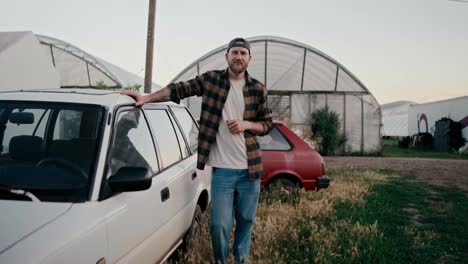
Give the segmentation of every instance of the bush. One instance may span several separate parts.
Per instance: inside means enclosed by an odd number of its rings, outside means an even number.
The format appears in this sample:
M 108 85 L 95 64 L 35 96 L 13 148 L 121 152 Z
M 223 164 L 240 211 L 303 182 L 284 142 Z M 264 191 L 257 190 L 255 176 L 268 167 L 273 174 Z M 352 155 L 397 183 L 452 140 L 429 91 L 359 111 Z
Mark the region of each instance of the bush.
M 312 133 L 312 140 L 316 140 L 319 145 L 319 153 L 323 155 L 328 155 L 334 153 L 335 149 L 343 145 L 346 140 L 344 136 L 339 134 L 340 125 L 339 118 L 337 113 L 328 109 L 328 107 L 324 107 L 316 110 L 311 114 L 310 125 Z
M 135 85 L 130 85 L 123 88 L 123 90 L 131 90 L 139 92 L 141 87 L 142 87 L 142 86 L 138 84 L 133 84 Z
M 97 82 L 96 83 L 96 89 L 107 90 L 114 89 L 109 87 L 103 82 L 105 81 L 99 81 Z M 141 85 L 139 84 L 135 84 L 133 85 L 129 85 L 122 88 L 122 90 L 131 90 L 139 92 Z
M 96 83 L 96 89 L 98 89 L 105 90 L 110 88 L 103 82 L 105 81 L 99 81 L 97 82 Z

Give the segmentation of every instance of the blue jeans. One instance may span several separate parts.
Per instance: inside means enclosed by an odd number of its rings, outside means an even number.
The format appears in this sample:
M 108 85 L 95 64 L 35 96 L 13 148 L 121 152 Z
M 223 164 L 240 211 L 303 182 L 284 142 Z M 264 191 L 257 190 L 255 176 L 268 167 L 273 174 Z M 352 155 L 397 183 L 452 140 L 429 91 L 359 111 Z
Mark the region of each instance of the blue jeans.
M 248 178 L 248 170 L 217 168 L 213 168 L 211 187 L 211 217 L 210 228 L 215 260 L 216 263 L 226 263 L 229 253 L 229 240 L 234 218 L 236 222 L 236 228 L 234 236 L 234 246 L 233 251 L 236 263 L 247 263 L 250 251 L 251 235 L 259 197 L 260 189 L 260 179 L 253 181 Z

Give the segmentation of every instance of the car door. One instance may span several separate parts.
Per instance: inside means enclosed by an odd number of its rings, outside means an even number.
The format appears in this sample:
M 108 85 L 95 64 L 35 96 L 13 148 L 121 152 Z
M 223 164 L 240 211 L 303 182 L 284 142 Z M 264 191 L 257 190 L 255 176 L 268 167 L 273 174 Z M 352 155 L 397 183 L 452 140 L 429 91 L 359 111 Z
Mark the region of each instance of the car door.
M 198 137 L 199 129 L 195 121 L 185 107 L 175 106 L 171 106 L 170 109 L 183 135 L 184 140 L 192 158 L 196 164 L 198 144 Z M 189 184 L 192 191 L 192 195 L 191 199 L 194 199 L 195 201 L 192 200 L 195 206 L 198 199 L 199 190 L 208 185 L 205 181 L 207 180 L 204 171 L 196 170 L 196 167 L 192 167 L 192 177 L 196 173 L 197 178 L 192 180 Z
M 120 167 L 131 166 L 142 166 L 147 167 L 153 171 L 152 185 L 148 190 L 132 192 L 113 193 L 104 182 L 103 192 L 104 200 L 100 202 L 110 211 L 107 217 L 106 223 L 108 228 L 108 249 L 109 263 L 154 263 L 164 257 L 176 241 L 171 236 L 169 224 L 172 216 L 174 204 L 172 204 L 173 198 L 168 190 L 169 174 L 160 172 L 155 146 L 145 116 L 141 110 L 127 108 L 119 111 L 116 116 L 113 132 L 113 139 L 109 150 L 107 178 L 114 174 Z
M 170 189 L 173 207 L 169 209 L 173 217 L 171 225 L 174 231 L 173 235 L 181 239 L 184 234 L 189 228 L 196 205 L 196 195 L 198 180 L 195 169 L 196 163 L 196 159 L 195 155 L 190 155 L 190 151 L 187 147 L 185 140 L 176 121 L 174 119 L 170 111 L 163 109 L 145 109 L 145 113 L 148 117 L 149 123 L 158 147 L 162 163 L 162 173 L 167 173 L 167 183 Z

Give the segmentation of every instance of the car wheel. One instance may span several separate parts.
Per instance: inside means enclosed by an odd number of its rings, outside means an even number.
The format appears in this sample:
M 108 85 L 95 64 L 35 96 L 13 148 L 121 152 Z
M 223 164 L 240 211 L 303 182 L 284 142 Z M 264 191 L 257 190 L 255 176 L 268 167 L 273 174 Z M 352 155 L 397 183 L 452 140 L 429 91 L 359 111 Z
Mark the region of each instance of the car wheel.
M 193 247 L 193 246 L 196 242 L 197 236 L 199 235 L 200 231 L 203 215 L 200 205 L 197 204 L 192 221 L 191 225 L 189 229 L 184 238 L 184 242 L 183 249 L 186 252 Z
M 269 186 L 271 185 L 271 187 L 276 188 L 280 191 L 285 193 L 289 195 L 291 192 L 297 189 L 299 189 L 299 185 L 295 184 L 294 182 L 289 179 L 285 178 L 277 178 L 279 179 L 275 179 Z

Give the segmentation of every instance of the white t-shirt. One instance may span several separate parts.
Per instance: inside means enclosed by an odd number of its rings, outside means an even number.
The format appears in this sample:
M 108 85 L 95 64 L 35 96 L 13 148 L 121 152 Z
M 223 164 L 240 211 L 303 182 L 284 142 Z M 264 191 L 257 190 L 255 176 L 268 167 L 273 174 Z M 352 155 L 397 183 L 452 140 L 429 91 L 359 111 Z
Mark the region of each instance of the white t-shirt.
M 240 80 L 230 80 L 230 88 L 222 113 L 222 117 L 216 137 L 216 142 L 212 144 L 209 158 L 207 164 L 213 167 L 236 169 L 248 169 L 247 155 L 245 143 L 244 133 L 232 134 L 227 125 L 226 120 L 231 120 L 235 119 L 239 120 L 243 120 L 245 106 L 243 92 L 243 88 L 245 84 L 245 79 Z

